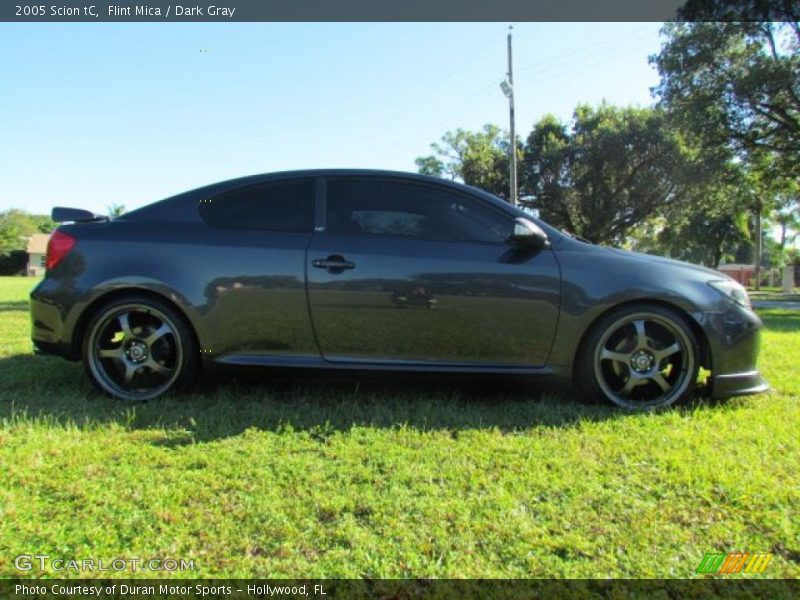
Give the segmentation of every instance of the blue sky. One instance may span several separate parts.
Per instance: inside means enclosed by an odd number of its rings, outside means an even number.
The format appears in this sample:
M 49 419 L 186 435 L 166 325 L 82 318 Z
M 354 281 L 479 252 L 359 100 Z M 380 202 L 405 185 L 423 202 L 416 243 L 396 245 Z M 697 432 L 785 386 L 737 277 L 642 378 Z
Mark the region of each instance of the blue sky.
M 15 207 L 45 213 L 54 205 L 78 206 L 102 212 L 113 202 L 131 209 L 189 188 L 241 175 L 297 168 L 354 167 L 414 170 L 414 157 L 429 153 L 429 145 L 447 131 L 458 127 L 476 129 L 489 122 L 508 127 L 508 104 L 498 85 L 506 70 L 506 24 L 370 23 L 311 23 L 0 24 L 0 210 Z M 578 102 L 650 105 L 650 89 L 659 79 L 646 59 L 659 49 L 659 23 L 515 23 L 514 50 L 518 133 L 524 137 L 543 114 L 550 112 L 567 119 Z

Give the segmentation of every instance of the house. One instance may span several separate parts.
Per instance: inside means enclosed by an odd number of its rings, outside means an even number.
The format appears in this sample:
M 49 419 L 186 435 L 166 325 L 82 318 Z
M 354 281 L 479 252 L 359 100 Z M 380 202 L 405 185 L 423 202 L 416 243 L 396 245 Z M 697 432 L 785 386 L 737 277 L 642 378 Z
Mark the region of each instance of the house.
M 27 243 L 28 262 L 26 272 L 27 276 L 43 276 L 45 272 L 46 256 L 47 247 L 50 235 L 46 233 L 38 233 L 30 236 Z
M 750 286 L 754 275 L 755 267 L 754 265 L 746 264 L 738 264 L 732 263 L 719 265 L 717 270 L 731 277 L 743 285 Z

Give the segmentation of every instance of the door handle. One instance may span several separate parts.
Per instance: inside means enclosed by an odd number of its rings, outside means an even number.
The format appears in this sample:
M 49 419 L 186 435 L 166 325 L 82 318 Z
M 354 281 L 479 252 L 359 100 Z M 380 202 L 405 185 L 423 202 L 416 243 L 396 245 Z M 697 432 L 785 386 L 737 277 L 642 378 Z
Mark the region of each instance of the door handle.
M 345 260 L 341 255 L 332 255 L 327 257 L 327 259 L 318 259 L 312 260 L 312 267 L 327 269 L 332 273 L 339 273 L 343 271 L 355 268 L 355 263 Z

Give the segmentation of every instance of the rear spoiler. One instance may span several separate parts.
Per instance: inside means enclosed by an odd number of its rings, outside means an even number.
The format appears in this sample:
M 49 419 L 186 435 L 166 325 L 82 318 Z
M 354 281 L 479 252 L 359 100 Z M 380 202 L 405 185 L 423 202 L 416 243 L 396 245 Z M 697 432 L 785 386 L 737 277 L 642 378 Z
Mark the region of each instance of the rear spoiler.
M 53 207 L 51 215 L 52 220 L 58 223 L 71 222 L 81 222 L 104 221 L 109 221 L 109 216 L 95 214 L 87 210 L 67 207 Z

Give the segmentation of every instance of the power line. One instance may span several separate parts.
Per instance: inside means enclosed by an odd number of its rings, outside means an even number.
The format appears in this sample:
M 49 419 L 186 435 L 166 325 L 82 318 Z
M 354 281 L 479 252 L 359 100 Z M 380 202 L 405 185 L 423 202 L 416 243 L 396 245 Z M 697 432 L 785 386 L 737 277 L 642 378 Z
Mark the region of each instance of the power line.
M 649 24 L 632 32 L 631 35 L 620 40 L 619 36 L 585 45 L 569 53 L 560 55 L 560 59 L 555 61 L 543 59 L 529 63 L 516 69 L 518 73 L 522 71 L 530 71 L 542 66 L 546 67 L 537 72 L 534 80 L 516 84 L 516 89 L 526 89 L 535 83 L 550 80 L 557 76 L 572 73 L 612 60 L 630 53 L 643 39 L 647 38 L 651 28 Z M 424 119 L 419 129 L 434 131 L 450 130 L 466 112 L 482 106 L 494 98 L 497 87 L 504 79 L 498 78 L 481 88 L 454 112 L 451 106 L 432 114 L 433 118 Z M 422 98 L 430 97 L 434 92 L 440 89 L 457 75 L 465 72 L 477 56 L 484 54 L 488 48 L 500 38 L 501 34 L 493 37 L 491 41 L 474 54 L 457 69 L 451 71 L 445 80 L 423 94 Z M 413 134 L 394 144 L 395 150 L 386 157 L 393 159 L 417 142 L 417 136 Z M 587 63 L 580 58 L 586 55 L 600 58 Z
M 447 109 L 434 113 L 433 117 L 423 121 L 419 128 L 432 131 L 439 131 L 444 124 L 455 122 L 468 111 L 479 106 L 483 105 L 497 95 L 499 100 L 499 95 L 496 90 L 498 85 L 503 79 L 497 78 L 490 83 L 484 86 L 455 112 L 451 109 Z M 412 143 L 416 144 L 418 139 L 415 133 L 392 144 L 397 148 L 389 154 L 384 157 L 388 159 L 394 159 Z M 433 139 L 429 143 L 434 143 Z
M 582 62 L 574 65 L 570 68 L 557 68 L 547 69 L 538 73 L 534 81 L 529 80 L 524 84 L 518 87 L 524 88 L 540 82 L 554 79 L 563 75 L 579 72 L 588 68 L 601 64 L 612 61 L 623 56 L 629 55 L 632 48 L 627 48 L 623 51 L 610 54 L 600 55 L 599 59 L 588 62 Z
M 502 31 L 491 36 L 478 50 L 471 54 L 456 67 L 450 70 L 446 76 L 438 81 L 436 85 L 426 90 L 421 94 L 407 96 L 407 104 L 412 101 L 422 104 L 458 76 L 463 74 L 473 67 L 476 60 L 485 55 L 506 33 Z M 453 117 L 452 105 L 430 114 L 427 119 L 423 120 L 420 128 L 431 129 L 438 128 L 444 118 Z M 476 100 L 485 101 L 489 94 L 493 92 L 500 80 L 497 79 L 479 89 L 462 108 L 461 114 L 473 106 Z M 384 158 L 393 159 L 412 141 L 416 141 L 416 135 L 412 134 L 394 145 L 397 149 Z
M 647 25 L 631 32 L 633 37 L 623 37 L 617 36 L 594 42 L 579 47 L 571 52 L 565 53 L 560 53 L 545 58 L 541 58 L 518 67 L 517 71 L 520 72 L 531 70 L 544 66 L 548 68 L 557 68 L 561 65 L 573 63 L 575 58 L 588 54 L 592 54 L 597 51 L 602 51 L 611 49 L 628 44 L 632 41 L 643 39 L 650 32 L 651 26 Z
M 620 43 L 618 37 L 607 39 L 600 42 L 594 42 L 578 49 L 571 53 L 563 56 L 561 61 L 556 63 L 540 61 L 536 63 L 528 63 L 526 69 L 530 70 L 540 64 L 547 64 L 548 68 L 537 74 L 536 81 L 530 81 L 521 85 L 517 84 L 517 88 L 527 88 L 538 81 L 550 79 L 547 75 L 556 71 L 560 74 L 574 72 L 576 67 L 580 69 L 602 63 L 628 53 L 631 48 L 626 48 L 624 52 L 609 55 L 607 51 L 615 51 L 639 41 L 644 38 L 643 34 L 650 30 L 650 24 L 637 30 L 638 37 L 626 38 Z M 494 94 L 496 87 L 503 79 L 498 79 L 483 88 L 456 112 L 448 109 L 437 114 L 445 118 L 425 121 L 426 129 L 436 130 L 446 123 L 455 123 L 459 117 L 471 109 L 484 105 Z M 602 60 L 594 61 L 590 63 L 578 62 L 574 57 L 583 55 L 599 46 L 608 45 L 600 55 L 607 57 Z M 610 42 L 619 42 L 609 46 Z
M 456 67 L 449 70 L 446 76 L 439 78 L 436 84 L 421 93 L 406 96 L 406 100 L 421 103 L 427 100 L 458 76 L 468 71 L 470 67 L 473 67 L 477 58 L 485 55 L 490 48 L 495 45 L 497 41 L 501 39 L 505 33 L 501 32 L 490 37 L 488 42 L 483 45 L 475 52 L 471 54 Z
M 478 57 L 482 57 L 495 43 L 503 37 L 503 32 L 492 36 L 489 42 L 487 43 L 461 63 L 460 67 L 450 70 L 447 76 L 443 78 L 429 91 L 424 93 L 422 97 L 424 98 L 438 91 L 457 76 L 462 74 L 472 67 Z

